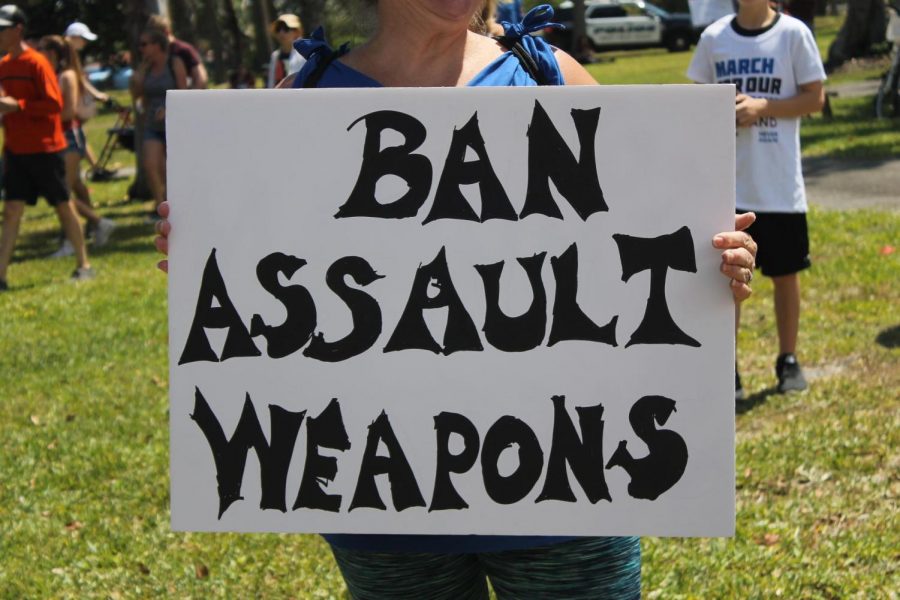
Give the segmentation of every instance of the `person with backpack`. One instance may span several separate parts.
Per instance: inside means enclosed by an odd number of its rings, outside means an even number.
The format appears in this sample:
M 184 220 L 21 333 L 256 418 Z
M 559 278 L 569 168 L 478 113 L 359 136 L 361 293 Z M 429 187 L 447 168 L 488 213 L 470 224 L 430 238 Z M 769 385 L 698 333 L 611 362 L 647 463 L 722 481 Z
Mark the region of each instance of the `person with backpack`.
M 147 29 L 154 29 L 162 33 L 168 39 L 168 51 L 170 55 L 181 60 L 186 70 L 189 89 L 206 89 L 208 85 L 208 74 L 199 52 L 192 44 L 176 38 L 173 34 L 170 21 L 162 15 L 151 15 L 147 22 Z
M 139 102 L 143 121 L 142 161 L 154 199 L 154 207 L 150 219 L 155 221 L 156 209 L 166 198 L 166 139 L 165 106 L 166 92 L 171 89 L 187 89 L 187 73 L 184 63 L 176 56 L 171 56 L 169 52 L 169 40 L 166 34 L 157 28 L 149 27 L 140 35 L 139 46 L 142 57 L 142 62 L 134 74 L 131 83 L 132 96 Z
M 640 545 L 637 537 L 593 537 L 325 534 L 352 598 L 439 599 L 488 598 L 488 577 L 498 598 L 612 598 L 627 600 L 640 598 Z M 296 75 L 283 81 L 279 87 L 366 87 L 596 85 L 594 78 L 569 55 L 528 34 L 547 27 L 554 11 L 547 4 L 534 8 L 521 23 L 505 25 L 505 36 L 499 40 L 483 35 L 484 25 L 480 16 L 483 0 L 382 0 L 372 3 L 377 13 L 375 32 L 370 41 L 354 50 L 329 48 L 320 27 L 309 39 L 299 40 L 295 46 L 308 61 Z M 739 230 L 716 235 L 715 247 L 723 250 L 723 271 L 737 301 L 750 297 L 749 279 L 755 252 L 753 240 Z M 157 225 L 157 249 L 166 253 L 171 224 L 164 220 Z M 741 230 L 753 222 L 753 215 L 736 217 L 736 229 Z M 160 205 L 160 216 L 168 216 L 168 204 Z M 159 266 L 164 270 L 169 266 L 164 260 Z

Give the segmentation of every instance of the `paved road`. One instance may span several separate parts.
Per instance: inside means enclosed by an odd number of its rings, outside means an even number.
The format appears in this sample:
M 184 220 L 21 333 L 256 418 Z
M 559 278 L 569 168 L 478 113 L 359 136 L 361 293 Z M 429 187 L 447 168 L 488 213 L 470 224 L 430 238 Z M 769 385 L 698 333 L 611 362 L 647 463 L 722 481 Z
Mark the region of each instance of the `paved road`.
M 900 211 L 900 156 L 892 159 L 880 160 L 850 159 L 832 159 L 824 158 L 804 160 L 803 167 L 809 203 L 833 209 L 874 208 Z M 825 85 L 829 94 L 838 97 L 851 97 L 872 96 L 876 93 L 879 82 L 874 80 L 840 84 L 835 86 Z
M 807 196 L 810 203 L 830 209 L 875 208 L 900 211 L 900 157 L 892 159 L 882 160 L 848 159 L 836 159 L 824 158 L 803 160 L 803 168 L 807 189 Z

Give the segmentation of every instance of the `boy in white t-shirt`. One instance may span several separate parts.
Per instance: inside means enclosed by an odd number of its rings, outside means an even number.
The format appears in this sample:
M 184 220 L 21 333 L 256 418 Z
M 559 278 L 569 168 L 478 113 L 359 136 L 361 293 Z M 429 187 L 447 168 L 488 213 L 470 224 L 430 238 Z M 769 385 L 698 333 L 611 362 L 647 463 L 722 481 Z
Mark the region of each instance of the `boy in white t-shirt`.
M 738 14 L 720 18 L 703 32 L 687 73 L 697 83 L 733 83 L 736 87 L 736 121 L 738 128 L 736 143 L 736 191 L 738 212 L 754 211 L 757 221 L 747 230 L 758 244 L 757 264 L 765 275 L 772 277 L 780 351 L 776 363 L 777 391 L 805 390 L 807 384 L 795 355 L 799 327 L 800 295 L 798 272 L 810 266 L 806 215 L 807 207 L 800 157 L 799 124 L 801 116 L 819 111 L 823 105 L 825 72 L 812 33 L 800 20 L 773 11 L 767 0 L 738 0 Z M 736 368 L 736 399 L 742 399 L 743 391 Z M 736 308 L 736 329 L 741 314 Z

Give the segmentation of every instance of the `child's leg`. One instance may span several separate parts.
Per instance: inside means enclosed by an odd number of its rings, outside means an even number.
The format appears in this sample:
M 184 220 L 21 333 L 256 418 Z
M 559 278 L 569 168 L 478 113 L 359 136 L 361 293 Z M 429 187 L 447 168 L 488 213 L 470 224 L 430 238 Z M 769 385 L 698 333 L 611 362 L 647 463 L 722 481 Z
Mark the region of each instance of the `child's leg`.
M 799 329 L 800 305 L 800 289 L 798 272 L 787 275 L 772 277 L 774 288 L 774 301 L 779 343 L 779 354 L 795 354 Z

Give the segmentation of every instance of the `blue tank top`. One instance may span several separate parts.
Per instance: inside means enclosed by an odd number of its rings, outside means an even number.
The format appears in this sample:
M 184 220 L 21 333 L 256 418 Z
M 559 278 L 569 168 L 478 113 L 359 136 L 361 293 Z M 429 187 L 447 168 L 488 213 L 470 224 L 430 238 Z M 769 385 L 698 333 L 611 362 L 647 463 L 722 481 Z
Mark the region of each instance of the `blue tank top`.
M 489 552 L 529 548 L 576 539 L 572 537 L 525 536 L 427 535 L 338 534 L 322 534 L 331 545 L 347 549 L 391 553 L 411 553 L 416 552 L 450 554 Z M 541 5 L 531 10 L 520 23 L 502 22 L 506 38 L 513 43 L 518 41 L 535 62 L 542 77 L 551 85 L 564 85 L 563 76 L 554 54 L 554 49 L 542 39 L 528 34 L 556 24 L 550 22 L 554 12 L 549 5 Z M 470 81 L 466 86 L 533 86 L 538 85 L 514 53 L 507 51 L 489 64 Z M 320 27 L 307 39 L 298 40 L 293 47 L 308 60 L 294 79 L 293 88 L 304 87 L 308 77 L 318 68 L 320 61 L 329 59 L 334 52 L 324 40 L 324 30 Z M 337 60 L 333 60 L 321 74 L 316 87 L 332 88 L 384 87 L 379 82 Z M 337 51 L 339 56 L 348 50 L 346 45 Z

